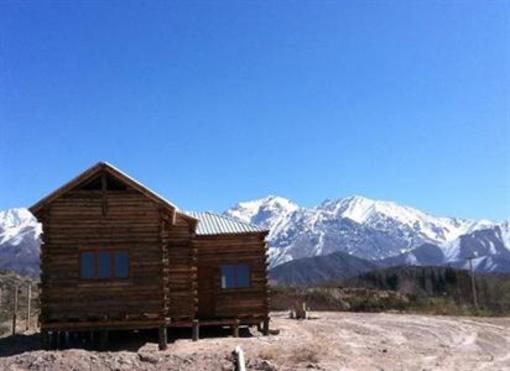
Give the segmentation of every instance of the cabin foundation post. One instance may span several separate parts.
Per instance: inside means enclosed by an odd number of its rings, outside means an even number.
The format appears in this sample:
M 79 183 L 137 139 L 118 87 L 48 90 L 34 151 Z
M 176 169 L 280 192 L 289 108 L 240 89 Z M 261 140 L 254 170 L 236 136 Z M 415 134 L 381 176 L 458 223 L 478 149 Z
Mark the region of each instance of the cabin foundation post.
M 195 341 L 199 340 L 199 320 L 194 319 L 192 323 L 192 340 Z
M 240 320 L 238 319 L 236 319 L 233 326 L 232 325 L 233 337 L 239 337 L 239 330 Z
M 44 329 L 41 333 L 42 337 L 42 345 L 43 349 L 48 350 L 49 350 L 49 332 L 45 330 Z
M 166 326 L 162 326 L 160 327 L 159 328 L 159 350 L 166 350 L 167 348 L 167 330 Z
M 58 338 L 59 334 L 58 331 L 52 331 L 51 333 L 51 337 L 50 348 L 53 350 L 57 350 L 58 348 L 59 343 Z
M 52 331 L 51 334 L 51 341 L 50 345 L 51 349 L 56 350 L 58 349 L 59 343 L 58 336 L 59 338 L 59 332 L 57 331 Z
M 64 334 L 64 348 L 70 348 L 70 333 L 69 331 L 65 331 Z
M 102 350 L 106 349 L 108 346 L 108 336 L 109 334 L 107 330 L 101 330 L 100 333 L 99 345 Z
M 61 332 L 59 331 L 55 331 L 54 335 L 55 339 L 55 348 L 56 350 L 60 350 L 61 348 Z
M 46 334 L 45 339 L 47 348 L 45 349 L 49 350 L 53 349 L 54 335 L 52 331 L 46 331 Z
M 90 346 L 93 347 L 94 345 L 94 332 L 91 330 L 90 330 L 88 335 L 89 335 Z
M 269 321 L 270 321 L 269 317 L 267 318 L 265 318 L 263 322 L 263 327 L 262 332 L 264 336 L 268 336 L 269 334 Z

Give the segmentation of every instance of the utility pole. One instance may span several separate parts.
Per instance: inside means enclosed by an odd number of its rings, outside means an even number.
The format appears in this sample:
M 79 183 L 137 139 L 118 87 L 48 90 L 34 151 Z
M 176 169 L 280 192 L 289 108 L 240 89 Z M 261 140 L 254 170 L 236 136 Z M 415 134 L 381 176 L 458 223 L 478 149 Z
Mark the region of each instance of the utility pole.
M 13 308 L 12 327 L 12 335 L 14 336 L 16 333 L 16 323 L 17 319 L 18 299 L 18 286 L 15 286 L 14 288 L 13 303 Z
M 473 299 L 473 303 L 477 311 L 479 308 L 478 303 L 478 299 L 476 287 L 475 272 L 473 268 L 472 260 L 476 258 L 476 256 L 471 256 L 468 258 L 469 262 L 470 269 L 471 275 L 471 282 Z
M 31 292 L 32 294 L 31 286 L 31 282 L 28 282 L 27 291 L 27 312 L 26 327 L 26 331 L 28 331 L 30 327 L 31 317 Z

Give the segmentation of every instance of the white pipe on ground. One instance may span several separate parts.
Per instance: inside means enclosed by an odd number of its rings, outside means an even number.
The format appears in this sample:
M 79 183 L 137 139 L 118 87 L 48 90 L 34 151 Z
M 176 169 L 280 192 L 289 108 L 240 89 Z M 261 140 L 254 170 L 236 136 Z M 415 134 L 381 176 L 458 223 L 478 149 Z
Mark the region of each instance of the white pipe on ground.
M 234 353 L 235 360 L 236 364 L 236 371 L 246 371 L 245 361 L 244 357 L 244 353 L 241 347 L 240 346 L 236 346 L 236 347 L 233 353 Z

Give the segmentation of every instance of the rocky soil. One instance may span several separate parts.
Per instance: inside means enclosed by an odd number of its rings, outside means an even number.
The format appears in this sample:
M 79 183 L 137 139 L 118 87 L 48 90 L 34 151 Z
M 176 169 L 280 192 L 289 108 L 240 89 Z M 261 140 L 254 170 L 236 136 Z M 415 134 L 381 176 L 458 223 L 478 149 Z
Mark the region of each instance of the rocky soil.
M 510 369 L 510 318 L 489 318 L 457 317 L 378 313 L 314 312 L 310 320 L 300 321 L 288 319 L 286 312 L 273 313 L 272 328 L 281 330 L 279 335 L 264 337 L 255 331 L 245 332 L 241 338 L 210 336 L 194 343 L 184 335 L 171 343 L 167 351 L 159 352 L 153 337 L 133 339 L 128 343 L 111 344 L 114 348 L 104 352 L 76 349 L 57 351 L 40 350 L 38 334 L 24 335 L 0 339 L 0 370 L 233 370 L 231 353 L 237 344 L 245 350 L 249 370 L 303 370 L 307 369 L 330 370 L 494 370 Z

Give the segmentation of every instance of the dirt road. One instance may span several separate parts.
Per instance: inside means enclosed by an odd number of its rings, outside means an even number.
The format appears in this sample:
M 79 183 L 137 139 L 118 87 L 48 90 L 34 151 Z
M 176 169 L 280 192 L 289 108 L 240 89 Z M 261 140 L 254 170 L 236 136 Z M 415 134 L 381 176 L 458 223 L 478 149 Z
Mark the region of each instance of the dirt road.
M 24 344 L 31 339 L 18 339 L 15 343 L 4 339 L 0 340 L 0 369 L 13 370 L 33 369 L 38 370 L 129 370 L 133 369 L 150 370 L 163 369 L 188 370 L 212 370 L 233 369 L 230 354 L 237 344 L 245 350 L 249 369 L 268 370 L 295 370 L 304 369 L 339 370 L 501 370 L 510 369 L 510 318 L 485 318 L 432 316 L 379 313 L 381 314 L 330 312 L 318 312 L 311 315 L 319 318 L 305 321 L 290 320 L 285 313 L 273 313 L 272 327 L 280 330 L 280 334 L 264 337 L 253 331 L 240 338 L 224 337 L 212 337 L 193 342 L 187 339 L 178 339 L 164 352 L 158 352 L 156 344 L 143 342 L 127 351 L 96 352 L 81 350 L 71 350 L 47 352 Z

